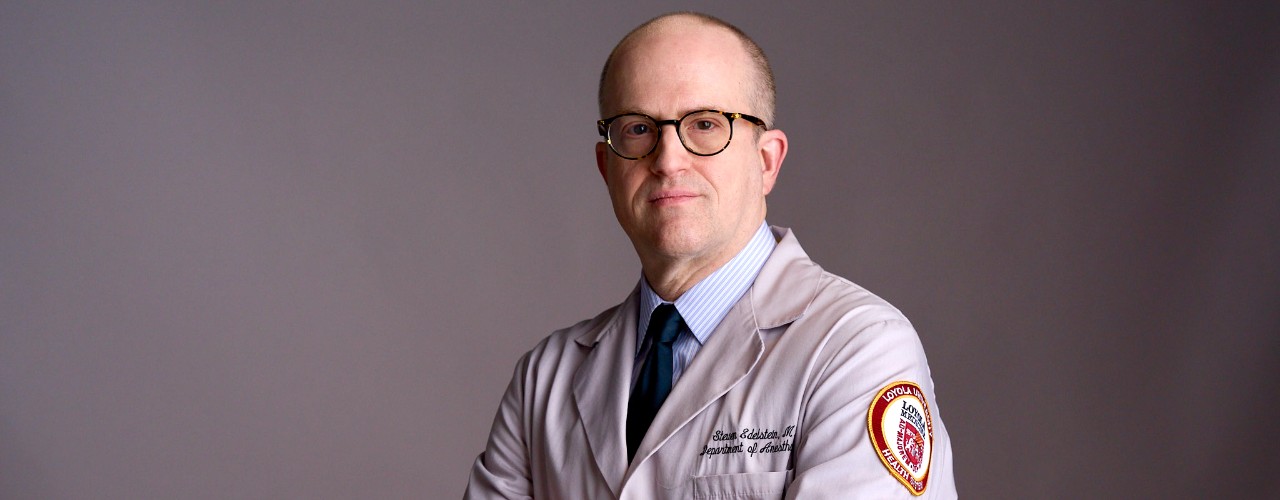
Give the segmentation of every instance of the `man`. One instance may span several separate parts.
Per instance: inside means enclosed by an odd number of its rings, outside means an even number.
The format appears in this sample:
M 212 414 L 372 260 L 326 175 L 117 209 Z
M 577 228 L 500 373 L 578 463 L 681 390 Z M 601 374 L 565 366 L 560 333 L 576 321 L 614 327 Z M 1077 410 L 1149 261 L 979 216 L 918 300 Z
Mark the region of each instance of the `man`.
M 625 302 L 591 319 L 552 334 L 521 359 L 495 419 L 487 447 L 474 464 L 466 498 L 625 499 L 688 498 L 955 498 L 950 440 L 940 418 L 923 349 L 909 322 L 892 306 L 858 286 L 826 272 L 809 260 L 789 230 L 765 225 L 766 195 L 771 191 L 787 151 L 787 136 L 771 126 L 774 113 L 773 79 L 764 55 L 748 37 L 723 21 L 699 14 L 677 13 L 654 19 L 625 36 L 606 61 L 600 88 L 602 142 L 596 145 L 596 160 L 620 224 L 634 245 L 642 266 L 642 280 Z

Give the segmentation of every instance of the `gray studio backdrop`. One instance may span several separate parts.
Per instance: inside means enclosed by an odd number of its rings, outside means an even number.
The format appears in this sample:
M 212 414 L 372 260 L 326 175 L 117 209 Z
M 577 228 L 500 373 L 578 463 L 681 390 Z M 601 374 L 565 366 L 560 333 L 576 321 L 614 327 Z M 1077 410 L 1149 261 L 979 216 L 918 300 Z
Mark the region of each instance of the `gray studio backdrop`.
M 630 27 L 679 3 L 625 7 L 588 2 L 456 4 L 337 2 L 42 2 L 0 1 L 0 498 L 454 498 L 460 495 L 516 359 L 543 336 L 622 300 L 639 276 L 638 264 L 611 211 L 593 161 L 595 80 L 608 50 Z M 1276 432 L 1280 350 L 1280 18 L 1276 3 L 840 3 L 712 2 L 695 6 L 743 26 L 773 58 L 780 89 L 779 124 L 792 140 L 768 220 L 794 229 L 815 260 L 896 303 L 916 323 L 931 362 L 942 416 L 953 434 L 958 486 L 969 498 L 1277 497 Z

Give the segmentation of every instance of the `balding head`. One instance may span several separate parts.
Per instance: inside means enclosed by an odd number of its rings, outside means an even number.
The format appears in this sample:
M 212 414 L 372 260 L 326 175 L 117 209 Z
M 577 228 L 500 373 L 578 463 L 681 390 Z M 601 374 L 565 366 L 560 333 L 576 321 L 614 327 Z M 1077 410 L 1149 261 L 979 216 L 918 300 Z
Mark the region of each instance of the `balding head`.
M 774 126 L 776 99 L 776 91 L 773 74 L 767 59 L 759 46 L 738 28 L 722 20 L 705 14 L 690 12 L 678 12 L 663 15 L 646 22 L 629 32 L 615 47 L 606 61 L 601 74 L 598 91 L 598 102 L 601 116 L 606 117 L 618 112 L 616 100 L 616 67 L 633 48 L 644 45 L 646 41 L 658 37 L 673 36 L 677 33 L 706 29 L 721 30 L 730 35 L 734 42 L 724 48 L 726 57 L 743 57 L 747 62 L 747 67 L 751 68 L 750 74 L 743 80 L 744 89 L 749 97 L 751 110 L 731 110 L 759 116 L 770 127 Z

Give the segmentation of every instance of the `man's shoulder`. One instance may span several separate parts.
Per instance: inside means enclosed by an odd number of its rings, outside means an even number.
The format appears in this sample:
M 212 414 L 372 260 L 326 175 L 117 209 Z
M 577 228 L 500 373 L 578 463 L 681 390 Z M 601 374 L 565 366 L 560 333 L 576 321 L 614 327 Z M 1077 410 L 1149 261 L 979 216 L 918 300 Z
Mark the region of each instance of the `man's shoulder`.
M 812 349 L 815 355 L 823 358 L 852 360 L 850 366 L 867 367 L 892 367 L 890 371 L 915 380 L 927 379 L 927 364 L 919 335 L 914 326 L 900 310 L 886 300 L 865 288 L 843 277 L 824 271 L 820 277 L 814 298 L 803 315 L 790 325 L 782 335 L 782 340 L 795 349 Z
M 758 326 L 766 329 L 796 323 L 802 326 L 806 337 L 817 336 L 827 340 L 830 335 L 848 336 L 876 324 L 892 324 L 915 335 L 909 322 L 901 311 L 884 299 L 850 280 L 829 271 L 810 259 L 791 229 L 774 226 L 774 233 L 780 242 L 762 271 L 752 291 L 752 298 Z
M 633 301 L 629 299 L 604 310 L 591 318 L 585 319 L 566 327 L 554 331 L 542 339 L 528 352 L 527 356 L 533 361 L 545 361 L 561 358 L 570 353 L 587 350 L 598 342 L 604 331 L 617 321 L 617 316 L 624 314 L 624 308 Z
M 791 273 L 778 273 L 768 288 L 756 301 L 757 313 L 763 312 L 759 308 L 771 311 L 768 315 L 796 306 L 781 305 L 804 295 L 803 311 L 795 315 L 788 329 L 791 342 L 813 342 L 831 348 L 859 339 L 863 341 L 900 341 L 919 342 L 914 328 L 903 312 L 883 298 L 849 279 L 831 272 L 801 253 L 792 257 Z
M 818 289 L 810 310 L 824 311 L 843 318 L 857 317 L 862 323 L 892 321 L 909 322 L 904 314 L 899 309 L 883 298 L 864 287 L 846 278 L 824 270 L 819 278 Z
M 600 332 L 605 328 L 621 313 L 623 307 L 629 302 L 626 301 L 605 309 L 592 318 L 585 319 L 566 327 L 554 331 L 547 337 L 547 341 L 552 341 L 562 343 L 572 342 L 581 337 Z
M 772 310 L 803 309 L 799 317 L 837 321 L 847 323 L 852 319 L 858 324 L 888 321 L 908 322 L 904 314 L 885 299 L 849 279 L 834 273 L 809 258 L 788 230 L 780 235 L 785 236 L 775 266 L 762 276 L 764 289 L 760 293 L 757 306 Z

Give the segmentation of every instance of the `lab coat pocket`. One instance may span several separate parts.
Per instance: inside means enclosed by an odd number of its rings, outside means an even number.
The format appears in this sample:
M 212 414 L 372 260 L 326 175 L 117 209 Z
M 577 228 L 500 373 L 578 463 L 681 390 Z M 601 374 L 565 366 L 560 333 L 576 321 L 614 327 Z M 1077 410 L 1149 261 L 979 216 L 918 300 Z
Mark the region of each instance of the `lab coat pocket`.
M 787 486 L 791 479 L 792 471 L 785 471 L 727 474 L 693 477 L 693 499 L 781 499 Z

